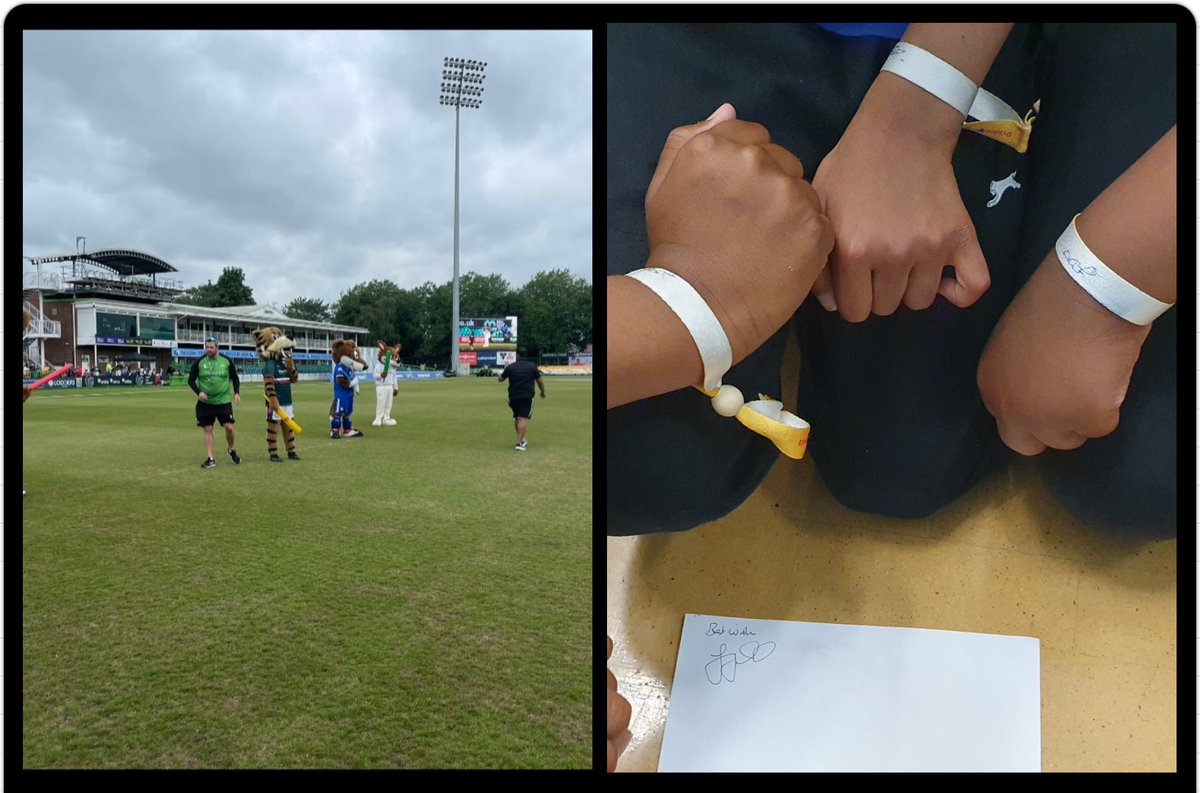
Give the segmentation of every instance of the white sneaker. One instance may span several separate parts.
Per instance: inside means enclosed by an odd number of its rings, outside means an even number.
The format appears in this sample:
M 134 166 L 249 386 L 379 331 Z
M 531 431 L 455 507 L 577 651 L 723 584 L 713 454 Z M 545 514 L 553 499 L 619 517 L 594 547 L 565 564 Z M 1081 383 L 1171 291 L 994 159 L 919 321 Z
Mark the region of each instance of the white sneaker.
M 394 426 L 397 424 L 396 420 L 389 418 L 383 420 L 383 424 L 386 426 Z
M 376 427 L 380 427 L 382 423 L 378 420 L 372 422 L 372 426 Z
M 522 441 L 522 442 L 514 446 L 514 449 L 518 451 L 523 451 L 527 450 L 527 441 Z

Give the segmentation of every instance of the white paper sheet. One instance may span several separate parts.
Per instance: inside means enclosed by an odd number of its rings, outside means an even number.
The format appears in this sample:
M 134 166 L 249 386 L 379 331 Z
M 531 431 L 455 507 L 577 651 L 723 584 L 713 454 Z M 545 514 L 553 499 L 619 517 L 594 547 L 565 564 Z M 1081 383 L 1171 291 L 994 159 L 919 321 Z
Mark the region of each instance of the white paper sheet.
M 688 614 L 685 619 L 660 758 L 659 771 L 1041 771 L 1040 732 L 1040 660 L 1038 639 L 933 630 L 744 619 Z

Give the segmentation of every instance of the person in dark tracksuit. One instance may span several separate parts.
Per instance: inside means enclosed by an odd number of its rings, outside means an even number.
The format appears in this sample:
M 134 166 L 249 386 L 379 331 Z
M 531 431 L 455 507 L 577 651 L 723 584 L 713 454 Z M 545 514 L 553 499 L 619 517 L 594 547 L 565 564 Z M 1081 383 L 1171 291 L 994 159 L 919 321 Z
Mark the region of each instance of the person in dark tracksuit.
M 528 450 L 525 435 L 528 423 L 531 418 L 535 383 L 540 392 L 540 396 L 544 399 L 546 395 L 541 373 L 536 364 L 528 360 L 525 348 L 518 348 L 517 353 L 518 360 L 514 363 L 507 365 L 498 378 L 499 382 L 508 381 L 509 404 L 513 413 L 516 436 L 515 450 L 520 451 Z

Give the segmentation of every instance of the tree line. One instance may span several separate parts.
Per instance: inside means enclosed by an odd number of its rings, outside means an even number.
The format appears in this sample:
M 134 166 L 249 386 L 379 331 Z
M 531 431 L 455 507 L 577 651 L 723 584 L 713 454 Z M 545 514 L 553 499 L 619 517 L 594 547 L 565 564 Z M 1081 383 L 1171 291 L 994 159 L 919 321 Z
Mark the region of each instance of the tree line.
M 389 280 L 374 280 L 353 286 L 331 303 L 316 298 L 296 297 L 278 309 L 288 316 L 297 319 L 368 327 L 367 344 L 379 339 L 404 345 L 403 358 L 442 366 L 450 357 L 452 282 L 436 285 L 430 281 L 406 290 Z M 558 269 L 536 273 L 524 286 L 514 289 L 503 276 L 468 273 L 460 277 L 459 317 L 490 317 L 519 316 L 518 340 L 533 355 L 584 350 L 592 341 L 592 286 L 584 279 L 572 276 L 569 271 Z M 241 268 L 225 268 L 215 284 L 210 281 L 187 292 L 175 302 L 211 307 L 253 305 L 253 294 Z

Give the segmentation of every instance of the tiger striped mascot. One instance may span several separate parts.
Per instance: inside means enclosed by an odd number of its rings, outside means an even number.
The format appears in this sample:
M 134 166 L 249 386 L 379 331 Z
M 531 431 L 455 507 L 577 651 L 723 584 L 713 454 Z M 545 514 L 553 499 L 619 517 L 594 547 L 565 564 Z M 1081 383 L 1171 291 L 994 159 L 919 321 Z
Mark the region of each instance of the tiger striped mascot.
M 277 437 L 281 427 L 281 416 L 285 414 L 289 419 L 294 417 L 294 413 L 291 386 L 298 379 L 292 356 L 293 343 L 278 327 L 268 327 L 252 331 L 257 353 L 264 360 L 263 377 L 266 401 L 267 441 L 270 462 L 283 463 L 278 453 Z M 300 460 L 295 449 L 295 432 L 284 423 L 282 428 L 288 460 Z

